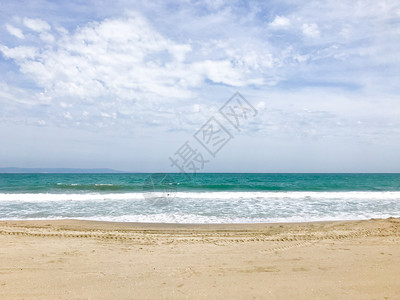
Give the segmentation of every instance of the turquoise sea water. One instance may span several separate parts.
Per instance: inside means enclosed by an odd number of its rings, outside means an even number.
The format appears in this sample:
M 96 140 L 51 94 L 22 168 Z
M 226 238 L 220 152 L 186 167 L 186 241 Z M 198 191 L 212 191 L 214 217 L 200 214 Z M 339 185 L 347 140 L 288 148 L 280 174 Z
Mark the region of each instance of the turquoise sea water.
M 191 178 L 178 174 L 125 174 L 0 174 L 0 219 L 53 219 L 74 218 L 96 220 L 144 222 L 198 223 L 277 222 L 375 218 L 382 217 L 400 217 L 400 174 L 236 174 L 228 173 L 198 174 Z

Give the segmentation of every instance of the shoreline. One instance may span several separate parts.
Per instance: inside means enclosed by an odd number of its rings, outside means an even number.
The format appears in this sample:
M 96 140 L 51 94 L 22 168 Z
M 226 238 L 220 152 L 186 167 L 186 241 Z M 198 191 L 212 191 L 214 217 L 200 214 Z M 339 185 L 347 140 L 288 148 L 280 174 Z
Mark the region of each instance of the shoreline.
M 400 219 L 400 217 L 392 217 L 382 218 L 354 219 L 325 220 L 315 221 L 272 222 L 244 223 L 173 223 L 155 222 L 151 222 L 111 221 L 100 220 L 78 219 L 74 218 L 56 219 L 1 219 L 0 224 L 5 223 L 43 223 L 47 222 L 54 223 L 60 223 L 64 222 L 69 223 L 79 222 L 91 224 L 101 224 L 120 225 L 139 226 L 143 225 L 148 227 L 153 225 L 157 227 L 162 226 L 172 226 L 170 227 L 178 226 L 194 226 L 192 227 L 201 226 L 232 226 L 236 225 L 240 226 L 267 225 L 295 225 L 319 223 L 326 223 L 349 222 L 362 222 L 366 221 Z
M 0 221 L 0 298 L 49 299 L 93 298 L 98 299 L 122 298 L 143 299 L 213 299 L 220 298 L 241 299 L 245 298 L 298 299 L 363 299 L 380 298 L 395 299 L 400 293 L 400 257 L 399 253 L 400 237 L 400 218 L 349 221 L 331 221 L 288 223 L 216 224 L 190 224 L 134 223 L 74 220 Z
M 231 227 L 232 229 L 235 227 L 252 227 L 282 225 L 288 226 L 293 225 L 324 224 L 348 222 L 352 223 L 373 221 L 380 220 L 400 220 L 400 217 L 395 217 L 391 216 L 386 218 L 351 219 L 342 219 L 324 220 L 310 221 L 266 222 L 244 223 L 175 223 L 153 222 L 110 221 L 100 220 L 78 219 L 73 218 L 59 219 L 0 219 L 0 226 L 3 224 L 25 224 L 23 223 L 29 224 L 54 223 L 51 225 L 64 224 L 68 224 L 79 223 L 88 227 L 93 226 L 130 227 L 143 227 L 148 228 L 152 227 L 159 228 L 166 227 L 164 228 L 178 229 L 183 227 L 187 227 L 194 230 L 197 227 L 211 228 L 226 227 Z

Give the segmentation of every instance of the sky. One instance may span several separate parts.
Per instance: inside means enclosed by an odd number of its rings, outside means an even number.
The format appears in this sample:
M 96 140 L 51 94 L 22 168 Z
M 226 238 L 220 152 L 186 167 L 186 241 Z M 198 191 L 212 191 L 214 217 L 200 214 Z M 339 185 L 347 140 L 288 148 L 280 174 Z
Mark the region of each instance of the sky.
M 400 172 L 400 1 L 224 1 L 127 1 L 123 0 L 103 1 L 0 1 L 0 167 L 35 167 L 108 168 L 136 172 L 178 172 L 195 160 L 198 172 Z M 229 117 L 221 113 L 221 107 L 232 106 L 236 92 L 243 96 L 240 104 L 247 108 L 240 117 L 240 128 L 229 121 Z M 218 131 L 226 134 L 224 142 L 217 142 Z M 201 131 L 214 121 L 211 131 Z M 219 151 L 207 151 L 206 147 L 213 147 Z

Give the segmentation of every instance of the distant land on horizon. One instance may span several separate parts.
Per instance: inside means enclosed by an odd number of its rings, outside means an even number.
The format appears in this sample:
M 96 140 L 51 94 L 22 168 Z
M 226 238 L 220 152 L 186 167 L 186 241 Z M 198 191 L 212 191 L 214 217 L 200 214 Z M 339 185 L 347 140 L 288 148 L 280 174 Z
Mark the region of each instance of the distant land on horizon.
M 25 168 L 11 167 L 7 167 L 5 168 L 0 168 L 0 173 L 128 173 L 126 172 L 112 169 L 106 168 L 80 169 L 82 168 Z

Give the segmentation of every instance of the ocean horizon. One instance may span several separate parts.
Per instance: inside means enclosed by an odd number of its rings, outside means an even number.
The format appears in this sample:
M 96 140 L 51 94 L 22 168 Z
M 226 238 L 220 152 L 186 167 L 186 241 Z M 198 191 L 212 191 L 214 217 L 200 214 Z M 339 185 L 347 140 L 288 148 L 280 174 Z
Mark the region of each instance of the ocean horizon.
M 171 173 L 92 173 L 34 173 L 2 174 L 0 176 L 0 220 L 75 219 L 124 222 L 175 223 L 250 223 L 295 222 L 339 220 L 355 220 L 377 218 L 400 217 L 400 173 L 201 173 L 190 177 L 183 174 Z

